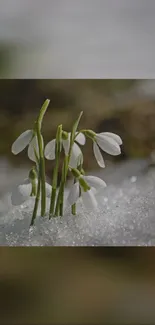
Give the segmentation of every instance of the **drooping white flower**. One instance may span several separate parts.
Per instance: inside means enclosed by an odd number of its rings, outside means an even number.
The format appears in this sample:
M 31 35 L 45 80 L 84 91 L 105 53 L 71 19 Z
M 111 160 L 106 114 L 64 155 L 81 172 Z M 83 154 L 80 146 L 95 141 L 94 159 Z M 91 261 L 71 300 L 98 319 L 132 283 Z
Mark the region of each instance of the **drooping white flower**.
M 95 195 L 101 188 L 105 188 L 107 186 L 105 182 L 101 179 L 99 177 L 93 176 L 86 176 L 84 175 L 83 177 L 84 179 L 87 183 L 92 189 Z
M 31 198 L 34 199 L 35 199 L 35 196 L 31 196 L 32 188 L 32 184 L 29 178 L 26 178 L 22 183 L 16 186 L 13 190 L 11 194 L 11 199 L 12 205 L 17 206 L 19 206 Z M 52 188 L 50 184 L 46 183 L 46 196 L 50 198 L 51 194 L 51 192 Z M 38 183 L 38 180 L 36 180 L 36 187 Z
M 74 167 L 76 168 L 80 163 L 80 158 L 82 159 L 83 157 L 82 152 L 79 146 L 77 144 L 84 145 L 86 140 L 84 134 L 76 132 L 77 136 L 76 135 L 75 141 L 73 145 L 72 150 L 70 161 L 70 165 L 73 169 Z M 50 160 L 54 160 L 55 159 L 55 155 L 56 139 L 53 139 L 46 145 L 45 150 L 45 155 L 46 159 Z M 70 146 L 70 141 L 71 133 L 68 133 L 68 138 L 66 139 L 62 139 L 62 144 L 64 149 L 65 155 L 68 155 Z M 78 142 L 78 144 L 77 143 L 75 142 Z
M 105 166 L 105 164 L 101 153 L 99 147 L 104 151 L 109 154 L 115 156 L 120 154 L 121 153 L 121 149 L 120 147 L 122 144 L 122 139 L 117 135 L 113 133 L 107 132 L 102 132 L 104 133 L 95 134 L 94 138 L 93 147 L 94 154 L 97 161 L 100 167 L 104 168 Z
M 39 157 L 39 151 L 37 139 L 37 136 L 35 135 L 33 130 L 26 130 L 16 139 L 12 146 L 11 150 L 14 155 L 16 155 L 21 152 L 28 146 L 28 155 L 29 159 L 35 162 L 36 162 L 35 151 L 35 149 L 37 154 Z
M 67 199 L 70 205 L 72 205 L 77 202 L 77 201 L 81 193 L 81 197 L 85 206 L 88 210 L 92 210 L 96 209 L 99 203 L 96 195 L 97 191 L 101 189 L 106 187 L 106 183 L 101 179 L 97 177 L 93 176 L 81 176 L 77 182 L 72 186 L 69 194 Z M 82 186 L 79 181 L 81 177 L 88 185 L 88 188 L 84 190 L 83 186 Z
M 39 150 L 37 137 L 38 136 L 34 135 L 30 143 L 29 142 L 28 151 L 28 155 L 29 159 L 35 162 L 36 162 L 36 158 L 35 151 L 37 155 L 39 158 Z

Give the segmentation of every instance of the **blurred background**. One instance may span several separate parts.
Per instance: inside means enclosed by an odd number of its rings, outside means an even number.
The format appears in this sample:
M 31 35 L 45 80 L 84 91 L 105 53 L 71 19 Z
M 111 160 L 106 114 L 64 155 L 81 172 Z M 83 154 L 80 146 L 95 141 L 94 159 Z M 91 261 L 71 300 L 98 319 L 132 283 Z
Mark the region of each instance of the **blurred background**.
M 0 0 L 0 150 L 0 196 L 10 189 L 10 186 L 27 176 L 28 169 L 31 165 L 27 158 L 25 151 L 15 158 L 10 151 L 12 143 L 19 134 L 28 128 L 31 128 L 41 106 L 46 98 L 52 99 L 44 121 L 43 130 L 46 142 L 55 136 L 56 126 L 63 122 L 64 129 L 68 130 L 82 109 L 84 113 L 81 123 L 81 128 L 88 127 L 98 132 L 109 131 L 118 133 L 123 139 L 122 155 L 114 158 L 104 155 L 107 165 L 123 163 L 132 159 L 147 159 L 155 148 L 155 83 L 153 79 L 155 75 L 155 44 L 154 40 L 155 22 L 155 4 L 154 0 L 36 0 Z M 82 248 L 8 248 L 0 247 L 0 291 L 1 295 L 0 312 L 0 324 L 102 324 L 134 324 L 155 323 L 155 253 L 154 248 L 114 248 Z M 92 155 L 91 143 L 89 141 L 84 149 L 86 171 L 96 170 L 98 167 Z M 53 165 L 46 163 L 47 175 L 51 177 Z M 61 78 L 88 78 L 79 80 Z M 98 80 L 93 78 L 112 78 Z
M 108 165 L 129 159 L 146 158 L 155 150 L 155 80 L 119 79 L 53 79 L 49 80 L 41 79 L 37 80 L 33 79 L 20 79 L 8 80 L 0 79 L 0 149 L 1 165 L 11 164 L 12 167 L 22 170 L 32 165 L 27 156 L 27 149 L 15 157 L 11 152 L 11 146 L 15 139 L 25 130 L 33 128 L 33 124 L 44 101 L 47 97 L 51 100 L 50 105 L 44 119 L 43 128 L 43 132 L 46 143 L 55 137 L 57 126 L 63 122 L 63 130 L 70 131 L 72 126 L 80 111 L 83 110 L 84 113 L 79 127 L 92 129 L 97 132 L 102 132 L 107 131 L 119 134 L 123 138 L 122 155 L 114 157 L 104 153 L 104 157 Z M 97 170 L 98 166 L 92 152 L 92 142 L 88 140 L 86 145 L 83 149 L 84 155 L 84 166 L 86 171 Z M 47 176 L 51 178 L 54 162 L 46 161 Z
M 153 78 L 155 74 L 155 67 L 154 63 L 155 51 L 154 33 L 155 27 L 155 4 L 154 0 L 79 0 L 1 0 L 0 7 L 0 76 L 4 78 L 117 78 Z
M 119 324 L 154 324 L 155 320 L 154 302 L 155 300 L 155 248 L 103 248 L 39 248 L 8 248 L 0 247 L 0 254 L 1 265 L 0 270 L 0 290 L 1 294 L 0 315 L 0 323 L 5 324 Z
M 50 248 L 6 248 L 0 247 L 0 290 L 2 298 L 0 306 L 0 323 L 5 324 L 61 324 L 96 324 L 100 323 L 121 324 L 134 324 L 155 323 L 154 303 L 155 299 L 155 253 L 154 249 L 95 248 L 88 249 Z M 12 143 L 21 132 L 32 127 L 39 110 L 44 100 L 49 97 L 51 102 L 44 120 L 43 131 L 45 138 L 45 142 L 52 139 L 55 135 L 57 125 L 63 122 L 63 128 L 68 131 L 82 109 L 84 114 L 81 120 L 81 128 L 91 128 L 97 132 L 106 131 L 117 132 L 123 139 L 122 155 L 118 157 L 112 157 L 104 155 L 107 165 L 115 168 L 117 164 L 134 159 L 146 159 L 155 148 L 155 105 L 154 90 L 155 84 L 154 80 L 101 79 L 71 80 L 55 79 L 47 80 L 33 80 L 0 80 L 0 127 L 1 195 L 20 179 L 27 176 L 28 168 L 32 165 L 27 156 L 27 150 L 16 157 L 11 154 L 10 148 Z M 92 154 L 92 143 L 88 141 L 84 151 L 85 171 L 98 170 L 98 166 Z M 50 179 L 52 173 L 53 164 L 46 161 L 47 175 Z

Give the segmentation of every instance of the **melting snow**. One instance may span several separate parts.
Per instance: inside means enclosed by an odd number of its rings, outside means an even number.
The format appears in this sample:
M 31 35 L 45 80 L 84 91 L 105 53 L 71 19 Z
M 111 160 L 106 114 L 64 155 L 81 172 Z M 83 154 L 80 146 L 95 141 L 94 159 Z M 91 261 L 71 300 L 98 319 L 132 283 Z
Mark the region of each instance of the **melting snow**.
M 79 201 L 77 205 L 77 216 L 71 215 L 69 207 L 66 209 L 64 217 L 59 217 L 53 218 L 49 221 L 47 216 L 43 218 L 38 216 L 34 227 L 29 229 L 34 201 L 30 200 L 19 207 L 10 208 L 9 197 L 5 197 L 6 202 L 8 202 L 8 211 L 4 213 L 1 208 L 0 227 L 0 245 L 19 246 L 98 246 L 150 246 L 155 245 L 155 173 L 154 169 L 150 169 L 147 173 L 129 178 L 121 182 L 121 184 L 110 185 L 100 193 L 100 206 L 98 211 L 88 213 L 84 207 L 82 201 Z M 50 203 L 47 199 L 47 205 Z

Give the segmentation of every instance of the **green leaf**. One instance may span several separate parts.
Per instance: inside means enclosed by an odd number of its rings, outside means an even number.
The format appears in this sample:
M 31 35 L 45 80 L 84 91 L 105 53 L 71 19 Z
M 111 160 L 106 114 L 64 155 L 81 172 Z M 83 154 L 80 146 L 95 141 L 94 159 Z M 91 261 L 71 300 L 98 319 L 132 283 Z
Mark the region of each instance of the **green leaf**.
M 73 143 L 75 138 L 75 134 L 76 134 L 79 123 L 81 118 L 83 114 L 83 112 L 82 110 L 78 118 L 73 126 L 71 134 L 71 143 Z
M 61 152 L 62 146 L 62 124 L 58 126 L 56 136 L 56 144 L 55 151 L 55 155 L 57 155 Z
M 40 111 L 37 122 L 38 122 L 38 123 L 41 128 L 41 124 L 44 116 L 49 105 L 50 101 L 51 100 L 46 99 L 40 110 Z

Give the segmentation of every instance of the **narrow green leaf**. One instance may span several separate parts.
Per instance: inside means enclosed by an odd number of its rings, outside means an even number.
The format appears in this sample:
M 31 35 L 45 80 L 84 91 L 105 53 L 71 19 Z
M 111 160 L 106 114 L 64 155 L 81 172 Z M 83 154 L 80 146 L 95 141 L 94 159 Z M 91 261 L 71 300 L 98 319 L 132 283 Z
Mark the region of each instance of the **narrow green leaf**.
M 40 110 L 39 117 L 38 115 L 38 120 L 37 120 L 39 125 L 40 125 L 41 128 L 41 124 L 44 116 L 49 105 L 50 101 L 49 99 L 46 99 Z
M 74 124 L 72 129 L 71 136 L 71 142 L 73 142 L 75 137 L 75 135 L 77 131 L 78 126 L 81 118 L 83 114 L 83 112 L 82 110 L 78 118 Z

